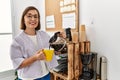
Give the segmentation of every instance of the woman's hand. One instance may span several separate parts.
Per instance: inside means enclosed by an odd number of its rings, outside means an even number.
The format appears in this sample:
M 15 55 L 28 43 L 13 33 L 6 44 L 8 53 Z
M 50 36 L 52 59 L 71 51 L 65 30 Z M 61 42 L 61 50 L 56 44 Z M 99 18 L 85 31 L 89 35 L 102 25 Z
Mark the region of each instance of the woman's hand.
M 60 37 L 65 38 L 66 38 L 66 35 L 64 31 L 61 31 L 60 33 Z
M 41 51 L 37 51 L 34 55 L 30 57 L 25 59 L 21 64 L 19 67 L 20 68 L 22 68 L 28 66 L 37 60 L 45 60 L 46 58 L 43 52 L 43 50 L 39 50 Z
M 39 51 L 37 51 L 35 55 L 37 60 L 45 60 L 46 58 L 45 53 L 44 55 L 43 49 Z

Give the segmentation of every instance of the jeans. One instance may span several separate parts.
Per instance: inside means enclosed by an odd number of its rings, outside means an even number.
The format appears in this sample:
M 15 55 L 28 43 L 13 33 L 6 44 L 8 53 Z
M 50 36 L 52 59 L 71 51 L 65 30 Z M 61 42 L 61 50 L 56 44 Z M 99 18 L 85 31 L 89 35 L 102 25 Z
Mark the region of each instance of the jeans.
M 36 80 L 50 80 L 50 73 L 45 76 L 41 78 L 33 79 Z M 17 80 L 23 80 L 21 79 L 17 78 L 19 79 Z

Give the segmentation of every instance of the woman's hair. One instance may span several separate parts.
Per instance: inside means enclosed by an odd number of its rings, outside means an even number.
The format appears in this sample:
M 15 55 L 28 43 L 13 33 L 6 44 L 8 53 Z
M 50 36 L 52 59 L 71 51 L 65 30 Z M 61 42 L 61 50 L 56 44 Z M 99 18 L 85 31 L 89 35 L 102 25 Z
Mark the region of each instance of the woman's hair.
M 28 11 L 32 10 L 36 10 L 38 14 L 38 21 L 39 19 L 38 25 L 35 29 L 35 30 L 39 30 L 41 28 L 40 19 L 40 14 L 37 8 L 33 7 L 34 6 L 30 6 L 28 7 L 24 10 L 24 11 L 22 15 L 21 22 L 21 24 L 20 29 L 25 30 L 26 28 L 26 26 L 24 22 L 24 17 L 27 13 Z

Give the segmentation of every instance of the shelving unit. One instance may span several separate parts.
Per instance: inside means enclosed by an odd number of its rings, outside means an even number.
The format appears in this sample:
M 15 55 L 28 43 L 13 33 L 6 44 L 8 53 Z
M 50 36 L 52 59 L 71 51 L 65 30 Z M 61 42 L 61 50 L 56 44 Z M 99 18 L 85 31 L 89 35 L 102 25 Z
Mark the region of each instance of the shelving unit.
M 59 73 L 52 71 L 51 72 L 51 80 L 68 80 L 67 77 L 68 77 L 67 74 Z
M 82 71 L 82 65 L 80 57 L 80 53 L 83 52 L 84 52 L 85 49 L 86 52 L 90 52 L 90 41 L 83 41 L 85 42 L 73 43 L 69 43 L 67 44 L 68 50 L 68 72 L 64 73 L 60 73 L 52 71 L 51 70 L 52 79 L 50 80 L 79 80 L 79 76 L 81 75 Z M 99 80 L 99 75 L 97 75 L 97 79 L 95 80 Z M 85 45 L 82 44 L 85 43 Z
M 52 79 L 50 80 L 78 80 L 78 78 L 81 72 L 81 66 L 82 66 L 80 61 L 79 52 L 80 52 L 79 43 L 67 43 L 68 51 L 68 72 L 66 74 L 62 73 L 58 73 L 53 71 L 51 71 Z
M 82 64 L 81 57 L 80 55 L 83 54 L 87 54 L 91 53 L 90 46 L 90 41 L 87 40 L 86 36 L 85 25 L 81 25 L 80 33 L 78 32 L 74 33 L 72 37 L 73 41 L 72 42 L 68 42 L 67 44 L 67 48 L 68 52 L 67 50 L 68 58 L 68 72 L 65 72 L 68 74 L 59 73 L 52 71 L 51 72 L 53 79 L 50 80 L 79 80 L 79 78 L 80 74 L 83 78 L 82 66 L 85 64 Z M 94 55 L 95 56 L 93 62 L 91 62 L 91 63 L 87 65 L 87 67 L 90 66 L 88 67 L 96 69 L 95 68 L 95 66 L 97 66 L 96 64 L 98 63 L 94 61 L 97 61 L 97 54 L 96 56 Z M 95 73 L 97 72 L 93 73 L 95 74 L 93 79 L 90 80 L 99 80 L 99 76 Z M 85 74 L 84 78 L 86 76 Z M 93 66 L 94 63 L 94 68 Z M 77 34 L 78 33 L 80 34 Z

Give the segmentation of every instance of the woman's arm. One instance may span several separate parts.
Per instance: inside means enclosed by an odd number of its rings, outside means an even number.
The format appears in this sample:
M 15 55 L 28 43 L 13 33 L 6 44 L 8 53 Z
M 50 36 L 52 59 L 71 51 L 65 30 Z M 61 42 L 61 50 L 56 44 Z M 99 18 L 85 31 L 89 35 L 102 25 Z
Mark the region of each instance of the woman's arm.
M 42 50 L 41 50 L 39 51 L 38 51 L 32 56 L 24 60 L 19 67 L 20 68 L 22 68 L 30 65 L 36 61 L 37 60 L 45 60 L 45 56 Z

